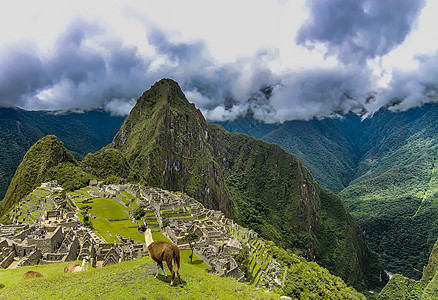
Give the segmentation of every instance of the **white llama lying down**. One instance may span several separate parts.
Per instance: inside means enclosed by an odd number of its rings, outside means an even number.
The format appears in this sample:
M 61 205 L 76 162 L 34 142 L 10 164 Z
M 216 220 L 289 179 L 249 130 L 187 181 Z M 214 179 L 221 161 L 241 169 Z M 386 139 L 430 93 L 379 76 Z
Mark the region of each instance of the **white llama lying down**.
M 75 262 L 72 262 L 66 265 L 64 269 L 64 273 L 71 273 L 84 271 L 88 270 L 88 256 L 87 256 L 83 258 L 82 265 L 81 265 Z

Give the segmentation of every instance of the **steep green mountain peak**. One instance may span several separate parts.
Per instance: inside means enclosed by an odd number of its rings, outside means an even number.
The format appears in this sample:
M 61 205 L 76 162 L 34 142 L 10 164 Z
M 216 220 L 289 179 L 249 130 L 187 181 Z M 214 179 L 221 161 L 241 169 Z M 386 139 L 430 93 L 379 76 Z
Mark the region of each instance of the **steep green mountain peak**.
M 139 138 L 145 139 L 145 133 L 149 139 L 156 136 L 150 134 L 161 134 L 156 130 L 163 129 L 168 129 L 171 133 L 179 129 L 186 130 L 190 129 L 186 121 L 193 120 L 205 131 L 207 127 L 207 123 L 200 111 L 196 109 L 194 105 L 188 101 L 177 83 L 171 79 L 163 79 L 157 82 L 138 99 L 136 104 L 131 111 L 129 117 L 126 119 L 119 132 L 114 139 L 112 145 L 114 148 L 125 149 L 129 148 L 137 143 Z M 196 125 L 193 122 L 189 125 Z
M 23 197 L 32 191 L 36 186 L 40 184 L 47 175 L 51 168 L 63 162 L 69 162 L 75 164 L 76 162 L 73 157 L 64 146 L 62 142 L 58 140 L 56 136 L 52 135 L 48 135 L 38 141 L 28 150 L 16 171 L 5 197 L 1 204 L 1 213 L 3 214 Z
M 187 100 L 177 83 L 170 79 L 162 79 L 155 84 L 139 98 L 111 144 L 111 147 L 120 150 L 131 167 L 130 178 L 138 178 L 141 182 L 156 186 L 160 186 L 167 189 L 187 192 L 201 201 L 208 207 L 218 209 L 229 212 L 230 208 L 227 199 L 226 192 L 223 188 L 225 184 L 218 168 L 215 164 L 212 150 L 208 142 L 209 132 L 209 126 L 199 110 Z
M 207 208 L 220 210 L 240 224 L 254 229 L 262 236 L 270 239 L 310 260 L 322 261 L 335 274 L 344 278 L 348 283 L 358 287 L 376 286 L 381 267 L 377 257 L 369 251 L 360 230 L 348 214 L 339 198 L 320 189 L 310 173 L 296 157 L 277 146 L 242 134 L 228 132 L 218 125 L 208 123 L 197 108 L 187 100 L 177 83 L 169 79 L 163 79 L 156 83 L 140 97 L 109 147 L 117 151 L 104 150 L 88 156 L 84 161 L 89 168 L 100 167 L 94 174 L 108 174 L 106 166 L 96 163 L 104 158 L 110 161 L 120 155 L 126 162 L 116 164 L 122 169 L 129 168 L 128 172 L 118 172 L 117 176 L 134 179 L 140 183 L 186 193 L 201 202 Z

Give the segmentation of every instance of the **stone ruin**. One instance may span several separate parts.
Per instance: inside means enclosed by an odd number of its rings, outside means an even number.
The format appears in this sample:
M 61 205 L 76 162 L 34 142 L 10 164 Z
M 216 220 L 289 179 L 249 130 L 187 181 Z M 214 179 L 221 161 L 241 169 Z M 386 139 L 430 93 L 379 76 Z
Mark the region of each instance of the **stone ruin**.
M 151 209 L 155 214 L 161 229 L 165 235 L 182 249 L 190 249 L 188 245 L 181 240 L 188 234 L 194 232 L 200 237 L 195 246 L 194 254 L 210 267 L 210 272 L 225 277 L 231 277 L 244 282 L 244 275 L 233 258 L 233 254 L 239 253 L 243 243 L 250 249 L 250 265 L 254 265 L 250 273 L 251 283 L 257 286 L 262 285 L 267 288 L 276 285 L 282 285 L 287 271 L 280 268 L 278 263 L 271 257 L 264 244 L 253 231 L 243 228 L 224 216 L 223 212 L 207 209 L 199 202 L 185 194 L 172 192 L 157 188 L 133 186 L 128 185 L 123 188 L 139 198 L 139 203 Z M 165 217 L 169 220 L 169 224 L 166 228 L 162 228 L 162 222 Z M 234 236 L 238 235 L 239 239 Z
M 82 260 L 85 256 L 89 257 L 91 263 L 93 267 L 102 267 L 148 255 L 145 245 L 140 243 L 136 243 L 131 239 L 120 238 L 124 242 L 116 243 L 107 243 L 99 239 L 88 228 L 73 228 L 61 226 L 57 226 L 37 228 L 26 225 L 24 227 L 0 225 L 0 268 L 4 269 L 30 265 L 45 264 L 78 260 Z M 21 229 L 18 234 L 14 234 Z
M 24 199 L 23 203 L 15 210 L 11 217 L 13 225 L 0 225 L 0 269 L 13 268 L 21 266 L 80 260 L 86 256 L 90 257 L 94 267 L 102 267 L 143 256 L 148 254 L 144 244 L 137 243 L 131 239 L 119 236 L 120 243 L 106 243 L 87 228 L 80 226 L 79 219 L 66 203 L 66 195 L 63 189 L 58 186 L 56 181 L 41 184 L 41 188 L 34 191 L 33 199 Z M 36 211 L 43 206 L 46 210 L 38 216 L 31 215 L 32 211 Z M 19 210 L 26 207 L 23 211 Z
M 133 185 L 109 185 L 101 186 L 93 181 L 88 192 L 89 197 L 83 196 L 83 201 L 91 201 L 96 197 L 111 198 L 126 206 L 119 196 L 122 191 L 133 195 L 138 206 L 146 207 L 145 212 L 155 215 L 156 224 L 148 223 L 153 231 L 160 231 L 183 250 L 190 249 L 189 245 L 181 240 L 188 234 L 194 232 L 200 237 L 196 244 L 194 254 L 210 267 L 210 272 L 225 277 L 231 277 L 244 282 L 244 275 L 232 256 L 242 249 L 243 242 L 250 250 L 251 264 L 255 264 L 250 275 L 253 279 L 250 284 L 259 285 L 261 281 L 265 282 L 264 287 L 282 284 L 286 274 L 264 249 L 264 245 L 254 232 L 243 228 L 224 216 L 222 212 L 206 209 L 202 204 L 185 194 L 149 187 Z M 41 185 L 44 189 L 37 192 L 41 194 L 39 207 L 46 207 L 45 213 L 38 218 L 33 217 L 39 226 L 17 225 L 20 216 L 24 216 L 32 210 L 31 204 L 25 204 L 18 208 L 13 217 L 15 225 L 0 226 L 0 268 L 6 268 L 39 263 L 43 264 L 81 259 L 88 256 L 93 267 L 103 267 L 149 254 L 144 244 L 135 242 L 134 240 L 117 235 L 118 243 L 106 243 L 88 229 L 79 227 L 79 220 L 69 207 L 73 201 L 58 186 L 55 181 Z M 163 219 L 169 220 L 169 225 L 163 229 Z M 21 214 L 19 210 L 24 208 L 25 212 Z M 260 266 L 255 273 L 255 266 Z M 54 199 L 53 195 L 59 198 Z

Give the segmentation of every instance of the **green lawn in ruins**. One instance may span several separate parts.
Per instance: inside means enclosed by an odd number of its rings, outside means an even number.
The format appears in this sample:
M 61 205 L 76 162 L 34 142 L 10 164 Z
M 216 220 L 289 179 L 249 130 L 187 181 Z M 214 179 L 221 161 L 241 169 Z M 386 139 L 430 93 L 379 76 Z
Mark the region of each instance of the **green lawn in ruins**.
M 137 228 L 128 228 L 138 226 L 130 220 L 114 221 L 111 222 L 107 219 L 125 219 L 130 216 L 124 211 L 125 207 L 121 204 L 114 200 L 109 198 L 94 198 L 92 203 L 82 203 L 82 198 L 76 197 L 74 200 L 78 207 L 80 208 L 85 205 L 93 207 L 87 211 L 90 214 L 95 214 L 97 218 L 90 218 L 94 229 L 108 242 L 118 241 L 115 234 L 119 234 L 125 237 L 129 237 L 138 242 L 144 242 L 144 235 L 138 232 Z M 83 220 L 83 215 L 79 214 L 82 222 Z
M 82 203 L 82 197 L 91 198 L 83 189 L 69 193 L 74 197 L 74 201 L 79 208 L 83 207 L 85 205 L 93 207 L 87 211 L 90 214 L 95 214 L 97 218 L 91 218 L 91 221 L 94 228 L 99 234 L 102 237 L 108 242 L 118 241 L 116 234 L 119 234 L 126 238 L 128 237 L 133 239 L 138 242 L 144 243 L 144 234 L 138 232 L 137 228 L 138 224 L 134 223 L 130 220 L 112 221 L 108 221 L 108 219 L 125 219 L 130 216 L 123 210 L 131 210 L 115 200 L 108 198 L 96 198 L 92 199 L 93 203 Z M 157 221 L 154 213 L 148 213 L 145 215 L 146 221 L 150 224 L 156 224 Z M 169 241 L 159 232 L 153 232 L 153 237 L 157 242 L 158 240 Z M 83 215 L 79 213 L 80 218 L 83 223 Z M 124 197 L 131 194 L 125 192 Z M 138 222 L 141 224 L 144 222 L 140 221 Z M 132 199 L 132 195 L 128 198 Z

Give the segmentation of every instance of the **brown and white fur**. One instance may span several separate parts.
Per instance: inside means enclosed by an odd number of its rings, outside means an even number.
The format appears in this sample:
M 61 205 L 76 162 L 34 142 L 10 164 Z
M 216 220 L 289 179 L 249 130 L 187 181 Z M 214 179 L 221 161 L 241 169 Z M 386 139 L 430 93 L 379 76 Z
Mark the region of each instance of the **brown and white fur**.
M 84 271 L 88 270 L 88 257 L 85 257 L 82 262 L 82 265 L 79 264 L 75 262 L 72 262 L 66 265 L 64 269 L 64 273 L 71 273 Z
M 22 279 L 26 279 L 39 277 L 43 277 L 44 276 L 40 273 L 35 271 L 30 270 L 23 274 Z
M 177 245 L 167 242 L 162 241 L 158 241 L 154 242 L 152 236 L 150 227 L 148 229 L 146 224 L 143 226 L 139 226 L 138 231 L 144 232 L 146 245 L 148 249 L 149 253 L 151 257 L 157 264 L 157 272 L 155 276 L 157 278 L 159 271 L 159 266 L 163 271 L 167 279 L 167 274 L 163 267 L 163 261 L 165 261 L 171 273 L 171 281 L 170 285 L 172 286 L 176 283 L 174 283 L 175 272 L 173 269 L 172 259 L 173 260 L 178 278 L 180 286 L 183 287 L 183 286 L 179 271 L 180 265 L 180 251 Z

